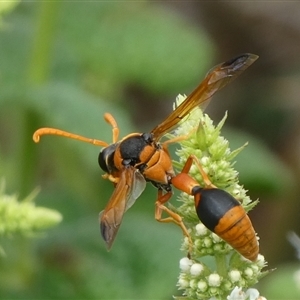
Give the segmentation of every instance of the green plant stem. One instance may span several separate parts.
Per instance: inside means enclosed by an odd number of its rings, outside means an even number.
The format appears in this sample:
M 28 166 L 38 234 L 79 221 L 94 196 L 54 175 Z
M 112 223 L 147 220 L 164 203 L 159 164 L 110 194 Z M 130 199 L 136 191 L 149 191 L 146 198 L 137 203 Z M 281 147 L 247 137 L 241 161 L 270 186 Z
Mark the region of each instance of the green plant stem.
M 28 84 L 34 86 L 39 85 L 44 83 L 48 80 L 50 72 L 51 64 L 51 51 L 52 49 L 56 26 L 56 17 L 58 10 L 59 1 L 51 2 L 46 1 L 40 3 L 40 9 L 39 13 L 37 17 L 37 22 L 36 26 L 37 30 L 33 43 L 32 53 L 31 60 L 29 65 L 28 74 Z
M 38 4 L 40 5 L 36 24 L 37 31 L 34 37 L 33 42 L 31 58 L 29 62 L 27 77 L 28 90 L 33 91 L 47 81 L 50 75 L 51 63 L 51 55 L 56 25 L 56 16 L 58 12 L 59 1 L 51 2 L 45 1 Z M 20 168 L 19 179 L 20 177 L 19 190 L 21 197 L 29 193 L 32 189 L 34 178 L 34 167 L 37 153 L 31 138 L 33 133 L 37 127 L 37 117 L 35 112 L 29 109 L 23 113 L 24 115 L 20 145 L 21 152 L 19 158 Z

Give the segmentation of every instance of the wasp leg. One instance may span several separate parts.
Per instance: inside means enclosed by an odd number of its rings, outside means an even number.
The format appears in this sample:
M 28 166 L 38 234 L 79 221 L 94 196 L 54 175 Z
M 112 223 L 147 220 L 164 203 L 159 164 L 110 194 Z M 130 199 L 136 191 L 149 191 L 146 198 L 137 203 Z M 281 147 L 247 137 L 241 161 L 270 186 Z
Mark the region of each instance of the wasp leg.
M 113 138 L 113 143 L 116 143 L 119 139 L 119 129 L 116 121 L 114 117 L 109 113 L 105 113 L 104 116 L 105 121 L 111 125 L 112 126 Z
M 204 170 L 198 159 L 195 155 L 192 155 L 188 158 L 190 158 L 194 161 L 198 168 L 200 172 L 202 177 L 205 184 L 205 188 L 218 188 L 214 185 L 213 185 L 209 178 L 207 174 Z
M 188 194 L 188 195 L 195 196 L 198 194 L 198 189 L 202 189 L 197 181 L 188 174 L 191 168 L 193 161 L 195 162 L 203 178 L 205 184 L 205 188 L 214 188 L 216 187 L 212 184 L 207 175 L 203 169 L 196 156 L 192 155 L 190 155 L 187 160 L 180 173 L 173 177 L 171 180 L 172 185 L 179 190 Z
M 188 257 L 192 251 L 193 244 L 189 233 L 183 222 L 181 217 L 176 213 L 172 211 L 164 205 L 171 197 L 172 196 L 172 192 L 168 192 L 165 194 L 163 194 L 162 190 L 158 190 L 158 198 L 156 202 L 155 203 L 156 208 L 155 209 L 155 219 L 160 222 L 167 223 L 172 222 L 179 226 L 182 230 L 184 235 L 188 238 L 189 244 L 189 250 Z M 165 212 L 170 216 L 162 219 L 162 213 Z
M 193 161 L 194 161 L 201 174 L 202 177 L 205 185 L 205 188 L 217 188 L 216 186 L 212 184 L 212 183 L 208 177 L 207 173 L 204 170 L 198 159 L 195 155 L 190 155 L 187 160 L 180 174 L 182 173 L 187 174 L 188 174 L 192 165 Z M 178 173 L 177 177 L 179 175 Z
M 183 135 L 175 137 L 171 139 L 167 140 L 162 143 L 163 148 L 167 148 L 169 144 L 175 143 L 185 140 L 189 139 L 192 134 L 197 130 L 197 126 L 196 128 L 193 128 L 187 135 Z
M 188 157 L 188 158 L 181 172 L 172 178 L 171 177 L 171 182 L 174 187 L 183 192 L 189 195 L 194 196 L 195 206 L 197 207 L 200 200 L 202 187 L 200 187 L 199 183 L 188 174 L 194 161 L 199 169 L 203 178 L 205 184 L 205 188 L 210 189 L 215 187 L 211 182 L 203 169 L 196 156 L 192 155 Z M 171 215 L 168 208 L 167 208 L 162 204 L 168 201 L 171 196 L 171 192 L 167 193 L 163 196 L 161 191 L 159 191 L 159 197 L 156 203 L 157 207 L 156 218 L 161 216 L 163 210 L 169 213 L 170 217 L 164 222 L 174 222 L 179 225 L 182 229 L 185 235 L 189 238 L 189 242 L 191 242 L 191 238 L 187 231 L 186 227 L 184 225 L 180 216 L 173 212 L 170 212 L 176 216 Z
M 107 174 L 102 175 L 103 180 L 104 179 L 107 179 L 113 183 L 116 184 L 118 183 L 120 179 L 119 177 L 115 177 L 111 174 L 105 173 Z

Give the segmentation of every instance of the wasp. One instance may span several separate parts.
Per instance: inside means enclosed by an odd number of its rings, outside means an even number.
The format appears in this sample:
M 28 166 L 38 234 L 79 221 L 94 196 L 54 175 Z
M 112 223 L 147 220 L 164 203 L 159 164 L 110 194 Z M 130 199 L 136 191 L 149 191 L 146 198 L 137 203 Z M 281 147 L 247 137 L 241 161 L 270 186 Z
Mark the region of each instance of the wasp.
M 161 123 L 148 133 L 132 133 L 119 140 L 119 128 L 116 121 L 110 113 L 104 113 L 104 120 L 112 126 L 112 143 L 110 144 L 101 140 L 91 139 L 54 128 L 40 128 L 33 134 L 33 140 L 38 143 L 42 135 L 56 135 L 70 138 L 93 144 L 102 147 L 98 159 L 99 166 L 105 173 L 102 177 L 109 180 L 114 184 L 114 191 L 105 208 L 99 215 L 101 234 L 109 250 L 112 246 L 122 221 L 124 213 L 135 203 L 146 187 L 146 182 L 151 182 L 158 191 L 158 195 L 155 204 L 155 220 L 162 222 L 173 222 L 180 226 L 185 236 L 189 239 L 190 245 L 192 244 L 190 236 L 181 217 L 164 205 L 172 197 L 172 186 L 194 197 L 196 213 L 204 225 L 223 239 L 246 258 L 254 261 L 257 257 L 259 251 L 256 237 L 252 224 L 241 204 L 232 196 L 223 190 L 219 189 L 212 184 L 200 165 L 199 160 L 194 156 L 189 157 L 183 169 L 179 174 L 175 174 L 168 148 L 170 144 L 189 137 L 178 137 L 160 142 L 163 136 L 173 130 L 179 123 L 186 116 L 196 107 L 208 102 L 213 95 L 247 69 L 258 57 L 257 55 L 246 53 L 218 65 L 209 71 L 205 78 L 187 98 Z M 203 188 L 188 174 L 193 162 L 197 165 L 204 179 L 205 185 Z M 167 217 L 162 216 L 163 212 L 167 213 Z

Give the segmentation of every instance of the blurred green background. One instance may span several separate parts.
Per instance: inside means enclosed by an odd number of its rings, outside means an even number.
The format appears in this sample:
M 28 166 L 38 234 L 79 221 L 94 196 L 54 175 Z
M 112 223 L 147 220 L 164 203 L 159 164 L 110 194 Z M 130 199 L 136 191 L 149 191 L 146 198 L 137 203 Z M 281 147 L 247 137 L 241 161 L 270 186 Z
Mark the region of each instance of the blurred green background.
M 149 185 L 132 209 L 127 212 L 112 250 L 108 253 L 99 233 L 98 214 L 105 206 L 113 190 L 112 184 L 101 178 L 102 173 L 97 162 L 99 147 L 57 137 L 44 137 L 39 145 L 32 142 L 32 134 L 39 127 L 55 127 L 86 136 L 111 142 L 111 128 L 103 120 L 103 112 L 110 112 L 116 117 L 123 136 L 129 133 L 149 131 L 169 113 L 177 93 L 187 94 L 196 86 L 211 67 L 240 53 L 251 52 L 259 55 L 260 59 L 237 80 L 214 98 L 207 111 L 217 123 L 228 109 L 229 115 L 224 132 L 234 149 L 249 140 L 249 146 L 238 158 L 236 166 L 242 183 L 247 188 L 252 199 L 260 198 L 260 204 L 249 214 L 260 237 L 261 252 L 269 263 L 269 267 L 278 269 L 260 282 L 259 291 L 269 299 L 299 299 L 300 291 L 293 277 L 294 272 L 300 268 L 293 249 L 286 239 L 287 232 L 292 230 L 300 234 L 299 176 L 300 172 L 300 100 L 300 23 L 298 3 L 236 2 L 166 2 L 162 1 L 120 2 L 28 2 L 24 1 L 2 14 L 0 34 L 0 177 L 5 178 L 7 193 L 18 193 L 22 199 L 38 186 L 42 189 L 36 200 L 38 205 L 55 209 L 63 213 L 64 221 L 41 238 L 2 238 L 0 242 L 7 255 L 0 258 L 0 299 L 170 299 L 177 291 L 178 261 L 184 254 L 179 251 L 182 235 L 176 226 L 160 224 L 154 220 L 155 189 Z

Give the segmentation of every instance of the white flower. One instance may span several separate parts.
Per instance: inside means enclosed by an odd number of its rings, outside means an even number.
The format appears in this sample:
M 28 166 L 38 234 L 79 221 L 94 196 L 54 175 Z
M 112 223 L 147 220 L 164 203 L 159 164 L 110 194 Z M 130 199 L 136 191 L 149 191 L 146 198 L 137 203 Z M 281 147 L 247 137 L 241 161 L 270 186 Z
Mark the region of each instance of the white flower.
M 189 286 L 194 290 L 196 290 L 198 285 L 198 283 L 196 279 L 192 279 L 191 281 L 190 279 Z
M 244 272 L 245 276 L 248 278 L 252 278 L 253 274 L 254 274 L 253 270 L 249 267 L 245 269 Z
M 202 223 L 200 223 L 195 226 L 196 231 L 196 235 L 199 236 L 205 236 L 207 234 L 208 230 Z
M 229 276 L 232 282 L 236 282 L 240 280 L 241 276 L 241 275 L 240 271 L 236 270 L 233 270 L 229 272 Z
M 198 288 L 201 292 L 205 292 L 207 290 L 208 286 L 206 282 L 202 280 L 201 279 L 198 283 Z
M 179 263 L 180 268 L 183 272 L 188 273 L 192 264 L 192 262 L 189 258 L 185 257 L 181 259 Z
M 209 248 L 212 246 L 212 242 L 211 238 L 207 237 L 203 239 L 203 245 L 204 247 Z
M 219 274 L 217 274 L 213 273 L 215 274 L 210 274 L 208 277 L 208 284 L 212 287 L 216 287 L 220 286 L 221 282 L 221 278 Z
M 189 281 L 183 278 L 179 278 L 178 282 L 178 286 L 182 289 L 186 289 L 185 288 L 189 287 Z
M 227 298 L 227 300 L 245 300 L 245 295 L 243 291 L 242 292 L 242 288 L 236 286 L 232 291 L 230 295 Z
M 197 276 L 201 274 L 204 269 L 203 265 L 198 263 L 196 263 L 192 265 L 190 269 L 190 274 L 194 276 Z
M 246 297 L 248 297 L 247 299 L 251 300 L 255 300 L 259 299 L 259 294 L 258 290 L 257 290 L 253 288 L 249 288 L 246 292 Z
M 204 166 L 208 164 L 209 160 L 210 160 L 208 156 L 203 156 L 202 158 L 201 156 L 200 162 L 202 166 Z
M 253 288 L 248 289 L 245 293 L 242 289 L 242 288 L 236 286 L 232 291 L 230 295 L 227 298 L 227 300 L 265 300 L 267 299 L 261 296 L 260 297 L 258 290 L 257 290 Z
M 214 242 L 219 243 L 223 240 L 219 237 L 219 236 L 214 233 L 212 233 L 212 237 L 214 241 Z
M 265 264 L 265 259 L 263 255 L 259 254 L 258 255 L 256 263 L 259 267 L 264 267 L 266 263 Z

